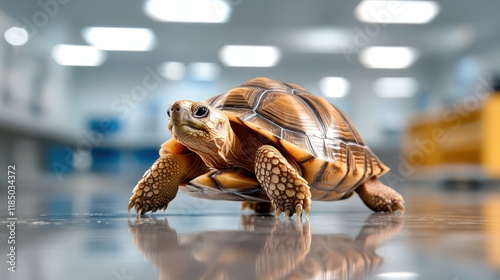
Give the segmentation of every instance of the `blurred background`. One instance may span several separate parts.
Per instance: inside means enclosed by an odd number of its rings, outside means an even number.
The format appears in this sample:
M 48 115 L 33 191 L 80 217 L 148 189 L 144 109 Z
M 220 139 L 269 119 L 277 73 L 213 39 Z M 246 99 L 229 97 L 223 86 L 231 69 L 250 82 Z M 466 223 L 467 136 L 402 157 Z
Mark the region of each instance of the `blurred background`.
M 20 239 L 26 244 L 23 263 L 34 262 L 24 279 L 33 279 L 35 275 L 46 275 L 46 279 L 64 279 L 85 276 L 92 266 L 82 267 L 80 258 L 97 266 L 103 260 L 116 266 L 101 266 L 107 280 L 117 271 L 136 265 L 142 257 L 131 245 L 124 220 L 106 220 L 107 215 L 125 216 L 130 192 L 143 173 L 158 156 L 159 145 L 169 138 L 166 111 L 169 104 L 180 99 L 202 100 L 224 92 L 253 78 L 262 76 L 301 85 L 344 110 L 369 146 L 392 170 L 382 180 L 404 194 L 408 206 L 407 231 L 382 251 L 388 259 L 383 271 L 420 267 L 422 274 L 429 273 L 436 279 L 497 279 L 500 265 L 499 227 L 500 127 L 500 2 L 492 0 L 395 1 L 199 0 L 110 0 L 106 1 L 46 0 L 0 0 L 0 167 L 0 182 L 7 182 L 7 165 L 16 164 L 17 215 L 27 219 L 19 231 Z M 181 214 L 171 220 L 178 231 L 191 231 L 238 227 L 238 203 L 192 199 L 180 194 L 169 207 L 169 215 Z M 350 200 L 331 204 L 316 203 L 314 211 L 332 213 L 312 217 L 313 231 L 338 232 L 332 229 L 356 227 L 355 234 L 369 212 L 357 197 Z M 427 268 L 437 263 L 426 251 L 438 252 L 439 271 L 467 271 L 460 274 L 435 274 Z M 52 260 L 71 263 L 63 272 L 47 272 Z M 228 220 L 225 214 L 214 220 L 185 216 L 211 213 L 234 213 Z M 71 239 L 67 232 L 78 233 L 73 247 L 58 241 Z M 459 262 L 447 262 L 450 255 L 473 265 L 474 269 Z M 73 248 L 82 254 L 72 261 L 74 254 L 63 248 Z M 443 192 L 443 185 L 454 192 Z M 33 255 L 30 248 L 40 250 Z
M 29 180 L 53 186 L 79 174 L 90 172 L 135 181 L 157 156 L 158 146 L 168 138 L 166 108 L 172 102 L 179 99 L 201 100 L 239 85 L 252 78 L 262 76 L 299 84 L 344 110 L 372 149 L 392 168 L 396 183 L 412 179 L 459 179 L 490 180 L 499 174 L 496 119 L 495 78 L 500 71 L 500 19 L 497 14 L 500 6 L 496 1 L 428 1 L 423 3 L 412 1 L 251 1 L 238 0 L 188 1 L 94 1 L 43 0 L 39 1 L 2 1 L 0 8 L 0 32 L 3 36 L 0 46 L 0 149 L 2 165 L 17 163 L 21 180 Z
M 401 1 L 246 1 L 242 0 L 140 1 L 94 1 L 42 0 L 38 1 L 2 1 L 0 8 L 0 32 L 3 36 L 0 45 L 0 149 L 2 165 L 17 164 L 19 182 L 36 190 L 47 188 L 70 192 L 93 188 L 103 190 L 116 184 L 127 194 L 145 169 L 156 159 L 159 145 L 168 138 L 166 110 L 169 104 L 178 99 L 202 100 L 225 91 L 255 77 L 264 76 L 301 85 L 344 110 L 372 149 L 393 169 L 387 183 L 398 186 L 412 180 L 464 181 L 473 182 L 494 180 L 499 176 L 498 119 L 497 75 L 500 71 L 500 4 L 495 1 Z M 84 180 L 83 187 L 75 187 L 75 179 Z

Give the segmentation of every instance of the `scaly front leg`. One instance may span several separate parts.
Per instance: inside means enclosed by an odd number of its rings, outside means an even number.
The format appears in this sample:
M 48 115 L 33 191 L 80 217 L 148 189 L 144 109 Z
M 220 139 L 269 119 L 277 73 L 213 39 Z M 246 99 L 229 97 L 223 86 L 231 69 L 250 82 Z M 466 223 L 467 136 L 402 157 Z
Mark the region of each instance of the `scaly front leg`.
M 129 200 L 128 211 L 134 206 L 137 213 L 143 215 L 149 211 L 154 212 L 160 209 L 165 210 L 170 202 L 176 197 L 179 185 L 184 183 L 188 180 L 198 176 L 204 173 L 208 170 L 204 163 L 197 154 L 193 153 L 184 154 L 166 153 L 159 157 L 145 173 L 142 178 L 135 187 L 132 192 L 133 194 Z
M 304 209 L 307 215 L 310 213 L 311 195 L 307 181 L 303 178 L 300 175 L 275 147 L 268 145 L 264 145 L 258 149 L 255 161 L 255 173 L 257 179 L 265 190 L 274 207 L 276 208 L 276 214 L 277 218 L 283 212 L 285 212 L 285 218 L 291 217 L 295 213 L 299 219 Z

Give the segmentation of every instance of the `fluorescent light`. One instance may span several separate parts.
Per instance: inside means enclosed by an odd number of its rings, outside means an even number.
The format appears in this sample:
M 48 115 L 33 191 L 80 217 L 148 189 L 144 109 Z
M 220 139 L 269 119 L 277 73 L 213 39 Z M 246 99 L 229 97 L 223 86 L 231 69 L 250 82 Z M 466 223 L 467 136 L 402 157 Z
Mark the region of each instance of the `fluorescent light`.
M 218 0 L 149 0 L 145 2 L 143 8 L 145 13 L 154 20 L 172 22 L 186 22 L 209 23 L 224 23 L 229 20 L 231 13 L 230 1 Z
M 164 77 L 169 80 L 174 80 L 176 81 L 184 79 L 186 70 L 186 68 L 184 64 L 180 62 L 164 62 L 159 65 L 159 73 Z
M 152 30 L 144 28 L 124 28 L 102 27 L 87 27 L 82 30 L 82 36 L 87 43 L 101 50 L 120 51 L 148 51 L 154 48 L 156 41 L 156 37 Z
M 62 65 L 71 66 L 99 66 L 103 64 L 106 58 L 106 54 L 92 46 L 74 45 L 56 45 L 52 50 L 52 56 L 57 63 Z
M 475 28 L 469 25 L 464 25 L 460 26 L 454 26 L 446 28 L 443 30 L 436 31 L 442 34 L 433 38 L 438 40 L 433 43 L 437 43 L 436 49 L 441 50 L 445 52 L 456 51 L 460 50 L 466 47 L 476 40 L 479 33 Z M 436 36 L 434 35 L 428 34 L 431 36 Z
M 345 42 L 352 38 L 352 34 L 348 30 L 340 28 L 322 27 L 317 27 L 313 28 L 309 28 L 296 30 L 283 35 L 287 40 L 287 47 L 297 51 L 315 53 L 342 53 L 345 46 Z
M 226 45 L 221 48 L 219 52 L 219 57 L 223 64 L 230 67 L 274 67 L 279 61 L 281 57 L 281 52 L 277 47 L 271 46 L 255 46 L 233 45 Z
M 4 33 L 4 37 L 6 41 L 10 44 L 14 46 L 21 46 L 28 42 L 29 36 L 27 30 L 23 28 L 15 27 L 11 27 Z
M 364 66 L 368 68 L 391 69 L 401 69 L 410 67 L 414 63 L 418 56 L 418 52 L 416 49 L 409 47 L 367 47 L 360 52 L 359 57 L 360 61 Z
M 363 22 L 371 23 L 390 24 L 425 24 L 431 22 L 437 15 L 440 11 L 440 7 L 438 3 L 431 1 L 386 1 L 364 0 L 357 5 L 354 12 L 357 19 Z
M 197 62 L 189 64 L 188 69 L 189 74 L 191 78 L 191 79 L 199 81 L 212 81 L 217 79 L 220 73 L 220 69 L 219 65 L 215 63 L 200 62 Z
M 394 279 L 411 279 L 416 278 L 420 275 L 418 273 L 412 272 L 388 272 L 384 273 L 380 273 L 375 276 L 379 278 Z
M 325 96 L 330 97 L 336 98 L 343 97 L 347 94 L 350 88 L 350 84 L 348 80 L 342 77 L 325 77 L 320 80 L 319 85 L 320 89 Z
M 374 92 L 380 97 L 387 98 L 405 98 L 413 96 L 418 90 L 419 84 L 417 80 L 411 77 L 386 77 L 384 78 L 379 78 L 374 82 L 373 87 Z

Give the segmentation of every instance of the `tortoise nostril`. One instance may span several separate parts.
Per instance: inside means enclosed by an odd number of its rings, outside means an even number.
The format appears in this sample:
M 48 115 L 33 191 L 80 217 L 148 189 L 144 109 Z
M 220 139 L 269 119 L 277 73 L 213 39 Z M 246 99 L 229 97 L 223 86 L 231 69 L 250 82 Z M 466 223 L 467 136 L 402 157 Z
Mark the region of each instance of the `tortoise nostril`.
M 178 112 L 180 111 L 180 107 L 178 106 L 174 109 Z

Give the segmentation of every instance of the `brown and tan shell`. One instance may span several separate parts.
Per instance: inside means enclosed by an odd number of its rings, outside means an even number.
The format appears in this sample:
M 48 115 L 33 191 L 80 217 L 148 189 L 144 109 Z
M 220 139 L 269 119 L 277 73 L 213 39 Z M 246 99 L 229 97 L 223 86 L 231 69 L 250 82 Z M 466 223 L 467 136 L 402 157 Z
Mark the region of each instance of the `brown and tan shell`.
M 380 176 L 388 172 L 389 168 L 380 161 L 365 144 L 355 128 L 342 111 L 322 98 L 312 94 L 298 85 L 282 83 L 268 78 L 256 78 L 223 94 L 207 99 L 208 104 L 225 112 L 228 116 L 231 122 L 237 122 L 247 127 L 256 134 L 284 152 L 286 157 L 291 158 L 297 163 L 301 174 L 309 183 L 313 200 L 322 200 L 326 201 L 337 200 L 349 197 L 354 189 L 373 176 Z M 229 199 L 224 195 L 217 196 L 217 191 L 233 193 L 236 197 L 231 199 L 243 200 L 253 198 L 257 201 L 267 196 L 262 195 L 260 187 L 254 178 L 245 178 L 252 175 L 228 175 L 223 171 L 218 171 L 209 176 L 216 186 L 213 193 L 206 198 L 217 199 Z M 238 180 L 242 181 L 241 187 L 234 188 L 235 184 L 229 183 L 225 184 L 224 179 L 227 183 L 231 180 Z M 190 192 L 189 188 L 185 190 Z

